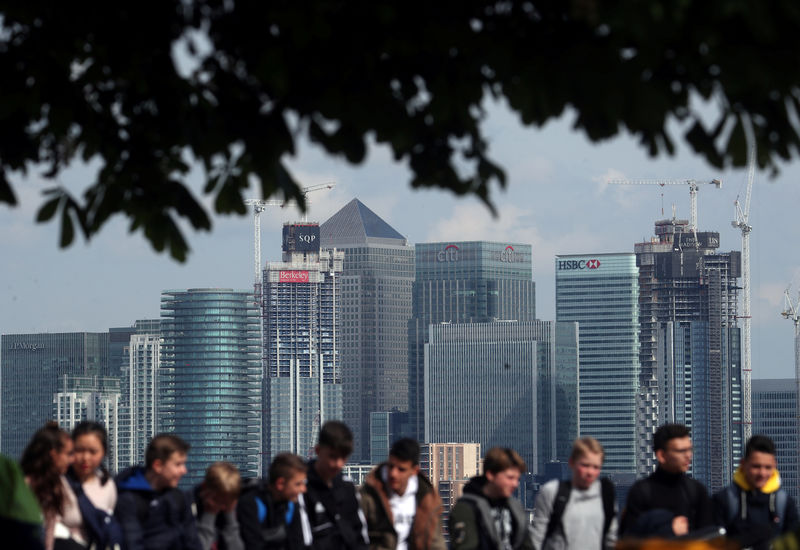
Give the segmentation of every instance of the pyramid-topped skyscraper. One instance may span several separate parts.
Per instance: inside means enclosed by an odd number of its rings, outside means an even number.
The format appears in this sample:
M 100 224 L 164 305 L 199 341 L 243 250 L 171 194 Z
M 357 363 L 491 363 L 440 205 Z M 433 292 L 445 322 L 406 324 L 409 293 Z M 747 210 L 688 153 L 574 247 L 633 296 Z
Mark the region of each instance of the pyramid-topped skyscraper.
M 343 420 L 352 428 L 355 438 L 354 460 L 370 460 L 370 413 L 381 411 L 406 411 L 408 404 L 408 365 L 407 326 L 412 310 L 411 296 L 415 272 L 415 252 L 405 237 L 356 198 L 320 226 L 321 248 L 345 251 L 344 268 L 341 278 L 341 332 L 339 339 L 343 388 Z

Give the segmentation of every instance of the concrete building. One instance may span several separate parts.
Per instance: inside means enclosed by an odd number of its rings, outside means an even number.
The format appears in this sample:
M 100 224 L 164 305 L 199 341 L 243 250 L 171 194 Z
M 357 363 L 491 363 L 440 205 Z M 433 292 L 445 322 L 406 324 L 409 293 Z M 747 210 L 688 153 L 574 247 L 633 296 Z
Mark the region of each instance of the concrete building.
M 800 503 L 800 453 L 798 453 L 798 438 L 797 391 L 794 379 L 752 379 L 752 433 L 769 436 L 776 443 L 778 468 L 781 478 L 782 485 L 794 499 L 796 503 Z
M 610 473 L 636 473 L 636 400 L 639 384 L 639 309 L 638 270 L 633 253 L 607 254 L 560 255 L 555 258 L 556 294 L 556 321 L 578 323 L 580 376 L 579 387 L 579 423 L 581 435 L 590 435 L 600 440 L 605 449 L 604 471 Z
M 343 419 L 354 432 L 354 451 L 351 460 L 370 460 L 370 413 L 377 411 L 408 410 L 408 346 L 406 333 L 411 313 L 411 294 L 414 277 L 414 250 L 403 236 L 358 200 L 354 199 L 319 227 L 322 250 L 336 250 L 344 252 L 343 270 L 340 279 L 341 327 L 339 338 L 343 392 Z
M 14 458 L 19 458 L 32 435 L 47 421 L 53 419 L 53 398 L 58 388 L 59 381 L 64 375 L 77 376 L 99 376 L 108 362 L 108 333 L 77 332 L 65 333 L 4 334 L 0 339 L 2 349 L 0 366 L 0 452 Z
M 530 472 L 540 471 L 546 462 L 556 459 L 567 460 L 572 441 L 578 434 L 578 339 L 576 323 L 498 321 L 490 323 L 439 324 L 430 326 L 429 342 L 425 347 L 425 441 L 431 443 L 458 441 L 479 443 L 485 449 L 497 446 L 515 448 L 525 460 Z
M 107 448 L 105 463 L 110 472 L 116 472 L 120 469 L 118 443 L 120 430 L 119 415 L 121 401 L 120 382 L 118 377 L 92 376 L 79 376 L 64 374 L 58 379 L 58 388 L 52 397 L 53 409 L 52 418 L 56 420 L 61 428 L 70 431 L 80 422 L 88 420 L 99 422 L 105 427 L 107 434 Z
M 687 425 L 692 431 L 694 450 L 692 474 L 714 491 L 728 484 L 733 470 L 741 458 L 742 436 L 742 407 L 740 331 L 737 325 L 737 295 L 741 266 L 740 252 L 719 253 L 719 232 L 693 232 L 686 220 L 669 219 L 655 222 L 655 236 L 650 241 L 634 245 L 639 272 L 640 364 L 641 363 L 638 432 L 639 476 L 651 472 L 655 466 L 651 442 L 653 432 L 658 425 L 675 422 Z
M 421 446 L 421 470 L 430 480 L 441 499 L 443 504 L 442 523 L 445 532 L 445 536 L 449 541 L 449 535 L 447 531 L 449 512 L 459 498 L 463 495 L 463 491 L 470 478 L 481 474 L 482 460 L 481 444 L 477 443 L 426 443 Z
M 320 225 L 313 223 L 284 224 L 282 262 L 268 262 L 263 273 L 262 297 L 264 388 L 264 465 L 279 452 L 288 451 L 311 458 L 320 427 L 328 419 L 342 419 L 342 379 L 339 344 L 341 303 L 340 292 L 344 253 L 339 251 L 320 251 Z
M 532 279 L 531 245 L 501 242 L 470 241 L 425 243 L 416 245 L 416 274 L 413 290 L 412 318 L 409 322 L 409 411 L 415 438 L 424 438 L 425 379 L 424 348 L 429 336 L 429 326 L 445 322 L 458 323 L 490 322 L 497 319 L 524 321 L 535 321 L 535 285 Z
M 181 485 L 188 486 L 201 482 L 207 465 L 220 460 L 229 461 L 237 466 L 245 478 L 259 476 L 260 444 L 260 395 L 258 343 L 259 338 L 258 311 L 253 302 L 253 295 L 249 291 L 214 288 L 206 289 L 172 290 L 163 292 L 161 299 L 161 337 L 158 422 L 160 431 L 173 431 L 192 445 L 187 464 L 188 472 Z

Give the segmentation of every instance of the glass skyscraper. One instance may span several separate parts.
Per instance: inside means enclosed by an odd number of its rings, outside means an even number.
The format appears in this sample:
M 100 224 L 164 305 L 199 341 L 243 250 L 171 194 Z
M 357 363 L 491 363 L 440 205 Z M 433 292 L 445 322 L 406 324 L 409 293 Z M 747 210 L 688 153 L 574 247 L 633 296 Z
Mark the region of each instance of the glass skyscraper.
M 781 486 L 794 498 L 796 503 L 800 503 L 800 454 L 798 450 L 799 425 L 797 415 L 797 392 L 796 379 L 752 379 L 752 386 L 752 433 L 766 435 L 774 441 L 777 451 L 777 464 L 781 479 Z
M 414 249 L 403 236 L 358 200 L 354 199 L 320 226 L 322 248 L 344 251 L 344 266 L 340 281 L 341 325 L 340 338 L 343 390 L 343 419 L 354 432 L 354 460 L 370 460 L 370 413 L 408 409 L 408 345 L 406 333 L 411 313 L 411 292 L 414 279 Z
M 108 362 L 109 337 L 107 332 L 101 333 L 78 332 L 65 333 L 4 334 L 0 340 L 2 346 L 0 380 L 2 394 L 0 398 L 0 452 L 19 459 L 31 435 L 47 421 L 53 419 L 53 400 L 63 376 L 97 376 L 102 374 Z
M 199 483 L 203 478 L 207 465 L 222 460 L 236 464 L 244 477 L 254 477 L 259 474 L 260 422 L 259 316 L 250 291 L 212 288 L 164 291 L 161 298 L 161 351 L 159 389 L 159 415 L 160 431 L 173 431 L 191 445 L 187 465 L 189 471 L 181 483 L 187 485 Z
M 566 461 L 569 457 L 572 442 L 578 433 L 578 339 L 576 323 L 564 323 L 536 321 L 498 321 L 487 323 L 442 324 L 431 325 L 429 343 L 425 345 L 425 441 L 432 443 L 461 442 L 477 442 L 485 449 L 498 446 L 515 448 L 525 460 L 530 472 L 542 473 L 546 463 L 553 460 Z
M 579 390 L 579 418 L 581 435 L 590 435 L 600 440 L 605 449 L 604 471 L 611 473 L 632 474 L 636 472 L 636 400 L 639 378 L 639 310 L 638 271 L 635 254 L 560 255 L 555 258 L 556 294 L 556 320 L 578 322 L 580 375 Z
M 424 436 L 424 346 L 428 341 L 430 325 L 444 322 L 461 323 L 484 323 L 498 320 L 535 321 L 535 285 L 532 279 L 531 245 L 503 242 L 472 241 L 427 243 L 416 244 L 416 276 L 413 288 L 412 318 L 409 322 L 409 412 L 414 434 L 421 440 Z

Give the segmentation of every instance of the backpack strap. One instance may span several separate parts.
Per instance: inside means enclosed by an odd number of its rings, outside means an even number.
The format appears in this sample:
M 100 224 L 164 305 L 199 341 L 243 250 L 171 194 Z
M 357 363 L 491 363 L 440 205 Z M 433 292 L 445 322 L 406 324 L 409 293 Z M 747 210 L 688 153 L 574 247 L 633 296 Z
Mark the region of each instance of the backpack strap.
M 570 480 L 561 480 L 554 500 L 553 505 L 544 540 L 548 539 L 555 533 L 557 529 L 563 529 L 561 522 L 562 517 L 570 496 L 572 486 Z
M 601 543 L 601 549 L 605 544 L 605 539 L 615 515 L 615 487 L 613 482 L 607 477 L 600 478 L 601 486 L 601 494 L 604 514 L 603 533 L 603 539 Z
M 783 488 L 781 488 L 770 496 L 770 510 L 772 518 L 776 525 L 778 532 L 783 532 L 784 525 L 788 500 L 788 494 Z
M 498 547 L 499 543 L 499 537 L 495 528 L 494 522 L 492 518 L 490 509 L 486 499 L 470 493 L 464 493 L 460 500 L 470 503 L 477 511 L 480 517 L 481 523 L 485 529 L 488 537 L 494 546 Z

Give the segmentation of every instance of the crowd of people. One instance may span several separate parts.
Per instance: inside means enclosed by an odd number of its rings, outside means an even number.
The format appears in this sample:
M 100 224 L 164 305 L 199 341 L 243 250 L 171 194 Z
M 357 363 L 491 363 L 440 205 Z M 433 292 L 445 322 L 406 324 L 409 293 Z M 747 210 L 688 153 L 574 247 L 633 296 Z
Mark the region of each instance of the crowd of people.
M 314 459 L 308 462 L 290 452 L 274 456 L 265 479 L 242 479 L 235 465 L 225 462 L 210 464 L 201 483 L 187 492 L 177 487 L 185 474 L 189 445 L 175 434 L 159 434 L 148 444 L 143 465 L 130 468 L 112 478 L 102 463 L 107 451 L 106 430 L 97 422 L 82 422 L 69 434 L 51 421 L 33 435 L 18 465 L 4 456 L 0 462 L 0 520 L 5 548 L 70 549 L 189 550 L 293 549 L 326 550 L 444 550 L 443 505 L 435 487 L 420 470 L 420 445 L 406 437 L 393 443 L 387 461 L 377 466 L 358 488 L 341 474 L 353 448 L 353 436 L 346 424 L 330 420 L 321 427 Z M 747 442 L 743 458 L 729 486 L 710 497 L 704 485 L 687 475 L 693 458 L 689 429 L 679 424 L 666 424 L 655 432 L 652 445 L 658 464 L 655 472 L 631 486 L 623 512 L 617 510 L 614 484 L 600 476 L 605 452 L 597 440 L 589 436 L 576 439 L 568 463 L 572 479 L 547 481 L 540 489 L 535 504 L 532 523 L 514 494 L 527 467 L 520 455 L 511 448 L 492 448 L 484 455 L 482 475 L 470 479 L 448 516 L 447 533 L 452 550 L 603 550 L 650 540 L 716 540 L 735 548 L 770 548 L 778 536 L 798 528 L 796 504 L 781 485 L 774 442 L 757 434 Z

